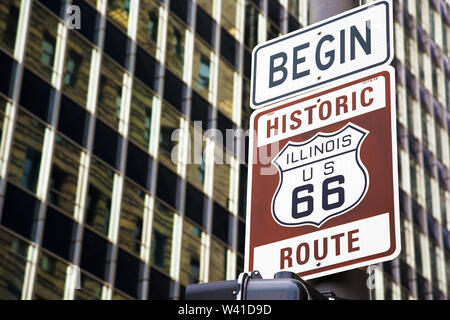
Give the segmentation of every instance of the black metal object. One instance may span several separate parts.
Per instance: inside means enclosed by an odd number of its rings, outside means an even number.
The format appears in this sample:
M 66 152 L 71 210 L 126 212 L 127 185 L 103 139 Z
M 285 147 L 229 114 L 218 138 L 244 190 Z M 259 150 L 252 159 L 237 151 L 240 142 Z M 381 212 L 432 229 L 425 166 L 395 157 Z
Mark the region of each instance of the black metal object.
M 284 271 L 276 273 L 273 279 L 263 279 L 258 271 L 250 273 L 241 273 L 237 280 L 215 282 L 189 285 L 186 290 L 185 298 L 188 300 L 334 300 L 333 295 L 327 296 L 323 295 L 294 273 Z

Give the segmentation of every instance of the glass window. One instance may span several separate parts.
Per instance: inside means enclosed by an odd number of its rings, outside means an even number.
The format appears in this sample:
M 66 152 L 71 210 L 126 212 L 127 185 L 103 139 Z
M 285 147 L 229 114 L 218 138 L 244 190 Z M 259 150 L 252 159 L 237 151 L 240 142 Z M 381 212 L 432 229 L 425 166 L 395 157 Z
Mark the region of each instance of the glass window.
M 175 210 L 171 209 L 159 201 L 155 201 L 155 206 L 153 216 L 151 247 L 151 264 L 160 268 L 169 274 L 170 272 L 172 245 L 173 229 Z
M 203 153 L 206 147 L 206 143 L 203 137 L 203 132 L 198 128 L 191 125 L 189 126 L 190 134 L 190 153 L 191 151 L 190 160 L 192 160 L 188 162 L 186 169 L 186 180 L 195 186 L 200 190 L 203 190 L 205 179 L 205 161 Z
M 86 141 L 85 137 L 86 133 L 86 128 L 89 116 L 87 110 L 83 108 L 76 103 L 72 100 L 64 95 L 62 95 L 60 108 L 59 113 L 58 130 L 65 135 L 75 142 L 82 146 L 86 146 Z
M 96 123 L 94 143 L 93 153 L 111 166 L 117 169 L 119 164 L 119 152 L 122 141 L 121 135 L 116 131 L 107 125 L 102 122 L 101 120 L 97 120 Z
M 11 300 L 20 300 L 22 297 L 22 292 L 24 281 L 26 262 L 27 245 L 26 243 L 11 235 L 3 230 L 0 230 L 0 299 Z
M 225 208 L 229 208 L 230 202 L 230 186 L 231 166 L 230 164 L 231 160 L 231 156 L 225 152 L 223 148 L 217 146 L 215 151 L 216 159 L 214 166 L 214 171 L 213 194 L 213 199 L 218 202 L 221 206 Z
M 10 56 L 2 51 L 0 51 L 0 64 L 2 67 L 2 76 L 0 79 L 0 93 L 1 93 L 11 98 L 13 93 L 12 91 L 14 83 L 12 80 L 15 75 L 15 73 L 17 62 Z
M 270 40 L 278 37 L 282 35 L 282 33 L 280 29 L 274 24 L 269 22 L 267 25 L 267 40 Z
M 34 197 L 12 183 L 8 183 L 6 190 L 2 217 L 1 218 L 1 224 L 6 227 L 26 238 L 32 240 L 33 234 L 33 227 L 37 220 L 38 207 L 39 201 Z
M 165 73 L 164 82 L 164 86 L 166 89 L 164 92 L 164 99 L 168 102 L 174 107 L 181 112 L 185 112 L 185 102 L 186 88 L 186 84 L 174 74 L 167 69 L 166 69 Z
M 202 230 L 198 227 L 184 219 L 183 226 L 183 234 L 182 243 L 181 258 L 180 281 L 181 284 L 186 285 L 194 283 L 198 283 L 200 279 L 200 264 L 202 252 Z
M 179 78 L 183 78 L 184 57 L 185 43 L 185 38 L 186 28 L 171 15 L 169 15 L 168 28 L 167 33 L 166 56 L 166 63 L 170 70 L 176 74 Z
M 74 210 L 77 190 L 81 150 L 73 144 L 58 134 L 55 139 L 55 150 L 53 156 L 53 164 L 50 178 L 49 197 L 48 201 L 68 214 L 72 215 Z
M 113 24 L 107 21 L 106 26 L 104 48 L 104 52 L 110 56 L 110 57 L 124 68 L 126 67 L 127 52 L 130 39 L 127 36 L 127 35 Z
M 125 30 L 127 30 L 128 26 L 130 7 L 130 0 L 108 0 L 108 8 L 107 12 L 109 17 Z
M 126 171 L 126 176 L 133 180 L 136 183 L 143 188 L 150 190 L 151 178 L 150 180 L 151 175 L 152 159 L 148 154 L 140 148 L 136 146 L 130 141 L 128 144 L 127 156 Z
M 190 118 L 192 123 L 199 128 L 204 131 L 205 131 L 211 127 L 212 107 L 207 100 L 208 99 L 203 98 L 200 94 L 195 91 L 192 91 L 191 113 Z M 193 136 L 190 137 L 193 138 Z M 192 136 L 192 131 L 191 134 Z
M 90 41 L 96 45 L 98 41 L 98 27 L 101 18 L 100 13 L 96 10 L 97 6 L 97 0 L 72 0 L 72 5 L 76 5 L 80 8 L 80 12 L 82 12 L 82 28 L 75 31 L 79 32 Z
M 138 42 L 142 47 L 156 57 L 157 46 L 157 42 L 159 25 L 159 7 L 158 3 L 154 0 L 141 0 L 140 2 L 139 19 L 137 35 Z
M 196 33 L 205 41 L 212 47 L 214 46 L 215 42 L 215 32 L 216 24 L 215 20 L 211 16 L 211 15 L 206 12 L 199 6 L 197 6 L 196 21 Z
M 124 184 L 122 202 L 121 201 L 122 206 L 119 225 L 120 230 L 119 233 L 119 244 L 125 248 L 138 255 L 140 254 L 144 213 L 145 207 L 145 192 L 131 183 L 125 180 Z
M 239 46 L 239 45 L 235 38 L 222 27 L 221 30 L 221 41 L 220 52 L 222 57 L 224 58 L 235 67 L 238 68 L 237 54 Z
M 211 237 L 210 254 L 209 280 L 210 281 L 221 281 L 226 280 L 227 264 L 227 248 L 225 247 L 218 241 Z
M 36 192 L 38 177 L 39 173 L 45 126 L 36 119 L 31 117 L 19 109 L 17 116 L 17 120 L 10 159 L 10 163 L 8 175 L 9 180 L 18 184 L 32 192 Z
M 51 110 L 50 106 L 52 93 L 52 87 L 48 83 L 32 72 L 25 68 L 24 70 L 22 82 L 22 87 L 20 99 L 20 105 L 37 116 L 42 120 L 48 122 L 51 117 Z
M 211 16 L 213 15 L 214 0 L 197 0 L 197 4 L 207 13 Z M 230 0 L 226 0 L 228 1 Z
M 299 4 L 300 0 L 289 0 L 288 3 L 288 9 L 289 13 L 293 15 L 298 19 L 299 17 Z
M 258 43 L 258 18 L 259 12 L 257 8 L 250 2 L 246 0 L 245 5 L 245 27 L 244 42 L 246 47 L 251 51 Z
M 39 258 L 34 289 L 34 299 L 39 300 L 58 300 L 63 299 L 67 268 L 68 264 L 42 251 Z
M 173 285 L 173 281 L 166 275 L 155 268 L 151 267 L 150 270 L 150 281 L 148 291 L 148 298 L 151 300 L 167 300 L 171 298 L 170 293 L 171 295 L 171 288 Z
M 107 255 L 110 249 L 111 243 L 101 236 L 93 232 L 87 228 L 84 228 L 83 237 L 80 267 L 85 270 L 97 277 L 105 281 L 106 279 L 107 259 Z
M 219 73 L 218 82 L 217 103 L 219 110 L 223 112 L 227 116 L 231 119 L 233 119 L 233 104 L 234 82 L 234 72 L 232 68 L 226 63 L 221 59 L 219 59 Z
M 113 178 L 114 174 L 113 171 L 108 168 L 97 160 L 92 158 L 89 176 L 89 183 L 86 204 L 86 214 L 85 223 L 106 236 L 108 231 L 110 216 L 112 191 L 113 185 Z
M 159 163 L 158 166 L 157 189 L 157 197 L 164 201 L 167 204 L 174 208 L 179 209 L 177 205 L 179 204 L 177 198 L 179 194 L 179 189 L 178 191 L 180 181 L 180 177 L 175 173 L 171 170 L 163 165 L 164 164 Z
M 204 195 L 202 191 L 199 190 L 193 186 L 189 183 L 187 183 L 186 188 L 185 213 L 186 218 L 187 217 L 199 225 L 206 227 L 207 223 L 206 218 L 207 196 Z
M 30 23 L 28 30 L 27 46 L 25 56 L 25 64 L 36 72 L 49 82 L 51 81 L 56 44 L 58 25 L 58 20 L 47 12 L 38 2 L 34 2 L 31 12 Z
M 135 77 L 141 81 L 151 89 L 156 90 L 156 83 L 157 85 L 156 79 L 159 74 L 160 65 L 154 58 L 138 45 L 137 44 L 136 58 Z
M 75 236 L 77 229 L 77 225 L 75 221 L 52 207 L 48 205 L 45 218 L 44 232 L 42 246 L 46 249 L 68 261 L 71 261 L 71 250 L 75 241 Z
M 66 57 L 64 70 L 63 87 L 63 92 L 69 96 L 72 99 L 82 106 L 86 106 L 87 95 L 90 76 L 90 66 L 93 49 L 92 45 L 91 45 L 74 31 L 69 31 L 68 35 Z
M 178 146 L 180 133 L 174 137 L 177 140 L 172 140 L 172 135 L 175 130 L 180 129 L 182 116 L 181 118 L 180 114 L 171 107 L 166 104 L 163 104 L 161 118 L 160 130 L 159 147 L 159 157 L 162 163 L 176 171 L 176 165 L 171 158 L 171 154 L 174 148 Z
M 122 83 L 124 72 L 108 58 L 104 56 L 101 72 L 99 90 L 98 99 L 97 116 L 114 128 L 118 129 L 119 125 L 122 99 Z
M 135 256 L 119 248 L 118 252 L 116 273 L 115 284 L 116 287 L 125 293 L 135 298 L 139 297 L 138 296 L 138 291 L 139 279 L 141 278 L 140 269 L 141 263 L 139 259 Z
M 208 100 L 209 96 L 210 87 L 211 63 L 210 59 L 211 55 L 211 51 L 204 45 L 200 41 L 196 40 L 195 45 L 193 65 L 193 85 L 194 89 L 198 91 L 204 98 Z
M 0 46 L 5 49 L 12 54 L 14 50 L 17 31 L 18 20 L 19 16 L 21 1 L 19 0 L 7 0 L 1 2 L 0 7 Z
M 171 12 L 175 13 L 177 17 L 181 19 L 184 23 L 188 24 L 189 22 L 190 11 L 192 6 L 192 0 L 176 0 L 170 2 L 170 8 Z
M 238 31 L 236 22 L 237 14 L 237 0 L 228 0 L 226 1 L 222 1 L 221 20 L 221 25 L 232 35 L 237 38 L 238 36 Z
M 85 272 L 81 271 L 80 274 L 80 289 L 75 290 L 75 295 L 74 300 L 100 300 L 102 296 L 103 284 L 99 281 L 90 276 L 88 276 Z
M 134 87 L 132 93 L 129 126 L 129 131 L 128 135 L 129 139 L 141 146 L 144 150 L 148 150 L 150 141 L 152 115 L 153 93 L 139 82 L 134 82 Z
M 217 236 L 219 239 L 228 244 L 231 245 L 231 238 L 230 229 L 232 226 L 233 218 L 226 208 L 224 208 L 218 203 L 214 202 L 213 209 L 213 222 L 212 231 L 213 235 Z

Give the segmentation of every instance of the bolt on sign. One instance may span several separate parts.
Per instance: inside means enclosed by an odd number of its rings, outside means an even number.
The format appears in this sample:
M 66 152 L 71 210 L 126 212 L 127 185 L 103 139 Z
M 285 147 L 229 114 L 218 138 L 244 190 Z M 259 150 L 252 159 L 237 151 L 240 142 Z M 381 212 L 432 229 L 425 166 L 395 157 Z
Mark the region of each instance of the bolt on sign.
M 395 100 L 395 71 L 389 65 L 368 70 L 340 80 L 307 95 L 298 96 L 273 105 L 256 110 L 251 117 L 250 153 L 245 265 L 246 271 L 259 270 L 264 278 L 271 277 L 280 270 L 291 271 L 306 279 L 330 274 L 393 259 L 400 253 Z
M 375 2 L 359 7 L 293 32 L 258 45 L 253 49 L 252 56 L 251 97 L 250 102 L 251 107 L 256 109 L 289 97 L 295 94 L 306 93 L 313 89 L 368 69 L 390 63 L 393 57 L 393 43 L 392 6 L 389 0 Z

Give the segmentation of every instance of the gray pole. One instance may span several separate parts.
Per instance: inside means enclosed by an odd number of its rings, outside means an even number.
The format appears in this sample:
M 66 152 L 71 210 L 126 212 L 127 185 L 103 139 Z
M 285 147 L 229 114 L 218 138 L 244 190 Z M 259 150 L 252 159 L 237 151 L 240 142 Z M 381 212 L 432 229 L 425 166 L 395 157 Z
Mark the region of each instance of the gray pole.
M 363 269 L 356 269 L 347 271 L 328 276 L 310 280 L 307 282 L 317 290 L 322 292 L 327 291 L 331 291 L 339 297 L 358 300 L 366 300 L 370 298 L 370 293 L 367 284 L 368 275 Z M 360 0 L 310 0 L 309 15 L 309 24 L 312 24 L 338 14 L 356 7 L 360 5 Z
M 310 0 L 309 17 L 309 24 L 312 24 L 338 14 L 356 7 L 360 5 L 360 0 Z

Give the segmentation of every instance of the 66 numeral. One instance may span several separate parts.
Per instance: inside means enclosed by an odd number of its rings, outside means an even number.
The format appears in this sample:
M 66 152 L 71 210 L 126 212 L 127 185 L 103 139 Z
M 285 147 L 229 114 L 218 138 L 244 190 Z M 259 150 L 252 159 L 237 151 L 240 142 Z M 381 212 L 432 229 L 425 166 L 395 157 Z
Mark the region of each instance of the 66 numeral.
M 322 206 L 323 210 L 329 210 L 337 208 L 343 205 L 345 201 L 345 193 L 343 187 L 339 187 L 330 188 L 330 184 L 336 182 L 342 185 L 345 181 L 344 175 L 339 175 L 337 176 L 331 177 L 324 180 L 322 184 Z M 311 184 L 307 184 L 295 188 L 292 193 L 292 217 L 296 219 L 302 218 L 308 216 L 313 212 L 314 208 L 314 198 L 310 195 L 299 197 L 299 194 L 304 191 L 308 191 L 308 194 L 314 192 L 314 186 Z M 298 211 L 298 205 L 306 202 L 306 209 L 302 211 Z M 330 203 L 330 195 L 337 195 L 337 201 Z

